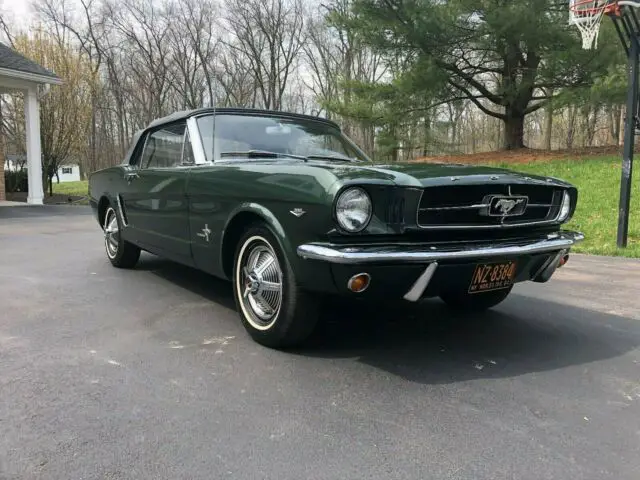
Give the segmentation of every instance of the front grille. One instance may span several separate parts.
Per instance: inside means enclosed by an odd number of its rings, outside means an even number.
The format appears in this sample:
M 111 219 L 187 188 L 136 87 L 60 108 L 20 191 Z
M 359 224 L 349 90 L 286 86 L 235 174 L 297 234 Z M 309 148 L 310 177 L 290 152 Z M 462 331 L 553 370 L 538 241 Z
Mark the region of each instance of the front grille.
M 563 190 L 554 186 L 521 184 L 513 185 L 458 185 L 429 187 L 424 190 L 420 203 L 417 218 L 418 226 L 431 229 L 464 228 L 491 228 L 512 227 L 544 224 L 552 221 L 557 217 L 562 200 Z M 489 215 L 489 204 L 492 196 L 527 197 L 527 206 L 520 215 L 513 215 L 495 216 Z

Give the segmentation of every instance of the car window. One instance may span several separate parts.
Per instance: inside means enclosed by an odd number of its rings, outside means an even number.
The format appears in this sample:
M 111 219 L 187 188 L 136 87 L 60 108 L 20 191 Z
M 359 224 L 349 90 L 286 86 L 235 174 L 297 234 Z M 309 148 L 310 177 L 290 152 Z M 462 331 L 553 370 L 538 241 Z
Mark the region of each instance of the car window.
M 184 145 L 182 163 L 185 164 L 195 164 L 195 158 L 188 129 L 187 128 L 186 132 Z
M 148 135 L 142 156 L 141 163 L 141 168 L 162 168 L 173 167 L 181 165 L 184 145 L 186 122 L 182 122 L 174 124 L 168 125 L 152 132 Z

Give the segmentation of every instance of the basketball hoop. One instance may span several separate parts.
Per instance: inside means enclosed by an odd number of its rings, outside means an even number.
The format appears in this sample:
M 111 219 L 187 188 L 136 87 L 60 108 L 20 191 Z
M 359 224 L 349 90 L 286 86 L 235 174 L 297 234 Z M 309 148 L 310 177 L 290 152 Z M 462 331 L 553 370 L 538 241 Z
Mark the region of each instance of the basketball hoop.
M 627 248 L 628 238 L 632 183 L 632 168 L 636 134 L 640 129 L 640 0 L 570 0 L 569 4 L 570 16 L 569 23 L 577 26 L 581 34 L 583 48 L 588 50 L 597 47 L 598 35 L 604 13 L 609 16 L 619 38 L 622 47 L 627 56 L 628 68 L 628 82 L 624 136 L 624 142 L 621 175 L 617 238 L 616 245 L 620 248 Z
M 603 14 L 618 14 L 619 7 L 616 1 L 608 0 L 571 0 L 570 7 L 570 23 L 575 24 L 581 33 L 583 49 L 589 49 L 596 48 Z

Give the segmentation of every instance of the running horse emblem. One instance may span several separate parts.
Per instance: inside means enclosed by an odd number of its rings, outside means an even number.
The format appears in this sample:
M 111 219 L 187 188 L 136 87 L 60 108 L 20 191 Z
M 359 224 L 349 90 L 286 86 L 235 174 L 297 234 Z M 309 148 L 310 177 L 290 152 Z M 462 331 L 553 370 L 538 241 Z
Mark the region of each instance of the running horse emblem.
M 525 199 L 519 198 L 521 199 L 506 199 L 501 199 L 495 204 L 495 208 L 500 211 L 503 215 L 507 215 L 517 206 L 523 203 Z

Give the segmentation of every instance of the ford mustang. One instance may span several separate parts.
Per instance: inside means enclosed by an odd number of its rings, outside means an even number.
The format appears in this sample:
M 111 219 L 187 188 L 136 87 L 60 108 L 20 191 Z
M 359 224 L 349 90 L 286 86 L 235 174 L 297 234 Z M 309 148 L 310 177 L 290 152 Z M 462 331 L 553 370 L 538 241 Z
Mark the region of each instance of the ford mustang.
M 312 333 L 318 317 L 318 302 L 334 294 L 371 301 L 415 302 L 437 296 L 452 308 L 467 311 L 489 309 L 504 300 L 517 282 L 545 282 L 567 262 L 570 247 L 584 239 L 581 233 L 562 229 L 576 209 L 577 188 L 559 179 L 526 175 L 504 169 L 454 164 L 412 163 L 375 164 L 333 121 L 310 116 L 252 109 L 218 108 L 179 112 L 154 121 L 136 135 L 122 163 L 90 174 L 89 202 L 103 231 L 107 259 L 117 268 L 134 268 L 142 250 L 231 281 L 240 320 L 255 341 L 276 349 L 300 344 Z

